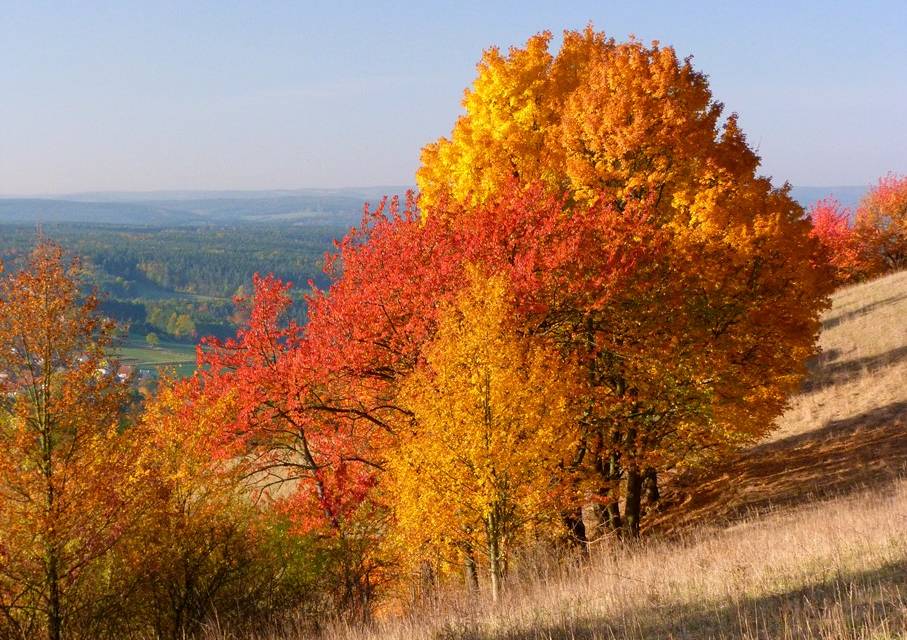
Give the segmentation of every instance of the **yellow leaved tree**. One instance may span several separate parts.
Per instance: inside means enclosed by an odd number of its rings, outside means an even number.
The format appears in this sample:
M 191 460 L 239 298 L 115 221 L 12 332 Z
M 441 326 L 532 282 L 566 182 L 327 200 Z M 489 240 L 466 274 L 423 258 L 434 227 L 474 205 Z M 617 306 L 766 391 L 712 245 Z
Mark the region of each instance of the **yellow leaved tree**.
M 513 311 L 506 281 L 500 277 L 484 278 L 478 270 L 471 270 L 468 287 L 444 313 L 435 340 L 427 350 L 425 364 L 404 382 L 400 396 L 413 414 L 388 462 L 390 479 L 384 487 L 391 497 L 396 542 L 405 548 L 409 557 L 432 564 L 442 571 L 466 565 L 467 574 L 477 579 L 476 566 L 487 567 L 492 597 L 497 598 L 506 569 L 508 549 L 533 530 L 551 525 L 558 516 L 556 475 L 572 448 L 571 429 L 564 427 L 573 421 L 569 367 L 556 373 L 551 369 L 561 359 L 543 344 L 525 338 L 512 322 Z

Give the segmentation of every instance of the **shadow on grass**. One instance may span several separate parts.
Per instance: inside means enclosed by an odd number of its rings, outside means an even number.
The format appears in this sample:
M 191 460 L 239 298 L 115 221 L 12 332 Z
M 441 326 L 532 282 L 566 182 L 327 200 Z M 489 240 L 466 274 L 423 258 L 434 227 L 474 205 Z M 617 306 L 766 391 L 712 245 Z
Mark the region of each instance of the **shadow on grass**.
M 907 358 L 907 347 L 900 347 L 884 353 L 866 357 L 837 362 L 833 361 L 840 355 L 838 351 L 833 349 L 826 354 L 821 354 L 817 360 L 810 365 L 811 375 L 803 384 L 803 390 L 808 392 L 816 391 L 829 386 L 842 384 L 855 379 L 875 370 L 897 363 Z
M 901 637 L 907 632 L 907 571 L 904 566 L 893 564 L 880 569 L 849 575 L 832 576 L 818 584 L 765 597 L 741 597 L 735 601 L 710 605 L 660 606 L 641 603 L 640 608 L 620 620 L 591 617 L 573 619 L 566 615 L 561 623 L 536 626 L 527 630 L 498 632 L 484 631 L 466 622 L 449 626 L 435 634 L 436 640 L 589 640 L 650 639 L 695 640 L 713 638 L 729 640 L 765 640 L 781 638 L 876 638 Z
M 875 310 L 885 306 L 892 305 L 907 299 L 907 293 L 893 296 L 880 300 L 871 303 L 850 311 L 842 313 L 836 316 L 825 319 L 822 323 L 823 330 L 827 330 L 849 321 L 868 314 Z
M 666 488 L 661 508 L 644 523 L 649 531 L 667 532 L 695 524 L 725 525 L 774 508 L 803 504 L 824 498 L 843 495 L 868 489 L 883 491 L 907 473 L 907 402 L 895 402 L 844 420 L 832 421 L 820 429 L 751 448 L 734 460 L 709 473 L 683 475 Z

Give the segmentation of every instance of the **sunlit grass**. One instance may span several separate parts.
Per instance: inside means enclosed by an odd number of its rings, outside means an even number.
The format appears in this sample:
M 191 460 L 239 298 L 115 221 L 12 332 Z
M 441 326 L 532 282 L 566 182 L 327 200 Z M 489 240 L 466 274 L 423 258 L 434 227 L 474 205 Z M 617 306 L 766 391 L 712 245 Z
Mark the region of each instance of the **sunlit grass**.
M 175 370 L 179 375 L 188 375 L 195 369 L 196 357 L 195 345 L 191 344 L 162 341 L 154 347 L 146 343 L 144 337 L 131 335 L 115 349 L 114 355 L 125 364 L 131 365 L 141 370 L 146 369 L 156 371 L 167 369 Z

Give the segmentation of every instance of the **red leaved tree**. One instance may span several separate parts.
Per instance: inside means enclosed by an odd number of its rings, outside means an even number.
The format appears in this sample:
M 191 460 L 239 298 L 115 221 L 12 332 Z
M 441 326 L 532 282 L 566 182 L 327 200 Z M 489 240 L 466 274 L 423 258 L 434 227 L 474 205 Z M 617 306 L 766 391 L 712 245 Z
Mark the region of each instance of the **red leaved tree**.
M 864 242 L 864 236 L 858 233 L 854 226 L 852 211 L 841 206 L 836 199 L 829 197 L 814 203 L 807 213 L 813 225 L 809 235 L 818 240 L 833 271 L 836 282 L 842 284 L 854 282 L 867 276 L 871 271 L 871 266 Z

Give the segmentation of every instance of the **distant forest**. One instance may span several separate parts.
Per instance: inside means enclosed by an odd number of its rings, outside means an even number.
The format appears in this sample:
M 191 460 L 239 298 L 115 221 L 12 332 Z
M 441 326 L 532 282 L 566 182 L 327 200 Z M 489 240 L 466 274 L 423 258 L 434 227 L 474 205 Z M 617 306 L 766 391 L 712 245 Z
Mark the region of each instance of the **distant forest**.
M 44 234 L 87 262 L 91 282 L 98 284 L 106 295 L 104 310 L 112 317 L 128 325 L 132 335 L 142 337 L 151 332 L 163 339 L 192 343 L 200 336 L 213 335 L 222 338 L 233 334 L 241 318 L 231 301 L 235 295 L 249 292 L 253 273 L 271 273 L 294 283 L 294 316 L 304 319 L 303 295 L 310 279 L 322 287 L 328 283 L 322 269 L 324 253 L 333 249 L 332 241 L 343 236 L 360 219 L 363 202 L 377 203 L 383 193 L 403 194 L 407 187 L 378 187 L 374 188 L 246 192 L 173 192 L 150 194 L 84 194 L 58 200 L 0 198 L 0 258 L 12 265 L 28 254 L 36 241 L 38 224 Z M 805 206 L 832 193 L 844 206 L 853 206 L 867 189 L 863 187 L 794 187 L 793 196 Z
M 313 225 L 264 225 L 152 227 L 65 223 L 44 225 L 41 234 L 60 243 L 65 249 L 85 260 L 91 281 L 98 284 L 105 295 L 104 309 L 111 317 L 128 324 L 133 334 L 153 333 L 172 339 L 190 342 L 203 335 L 225 336 L 234 333 L 237 314 L 232 301 L 234 295 L 248 294 L 254 273 L 271 273 L 294 283 L 296 306 L 294 314 L 301 318 L 304 312 L 302 296 L 311 280 L 321 287 L 327 284 L 322 268 L 325 253 L 332 250 L 334 239 L 343 236 L 348 227 L 337 224 Z M 38 236 L 35 225 L 3 225 L 0 235 L 0 258 L 12 269 L 32 249 Z

